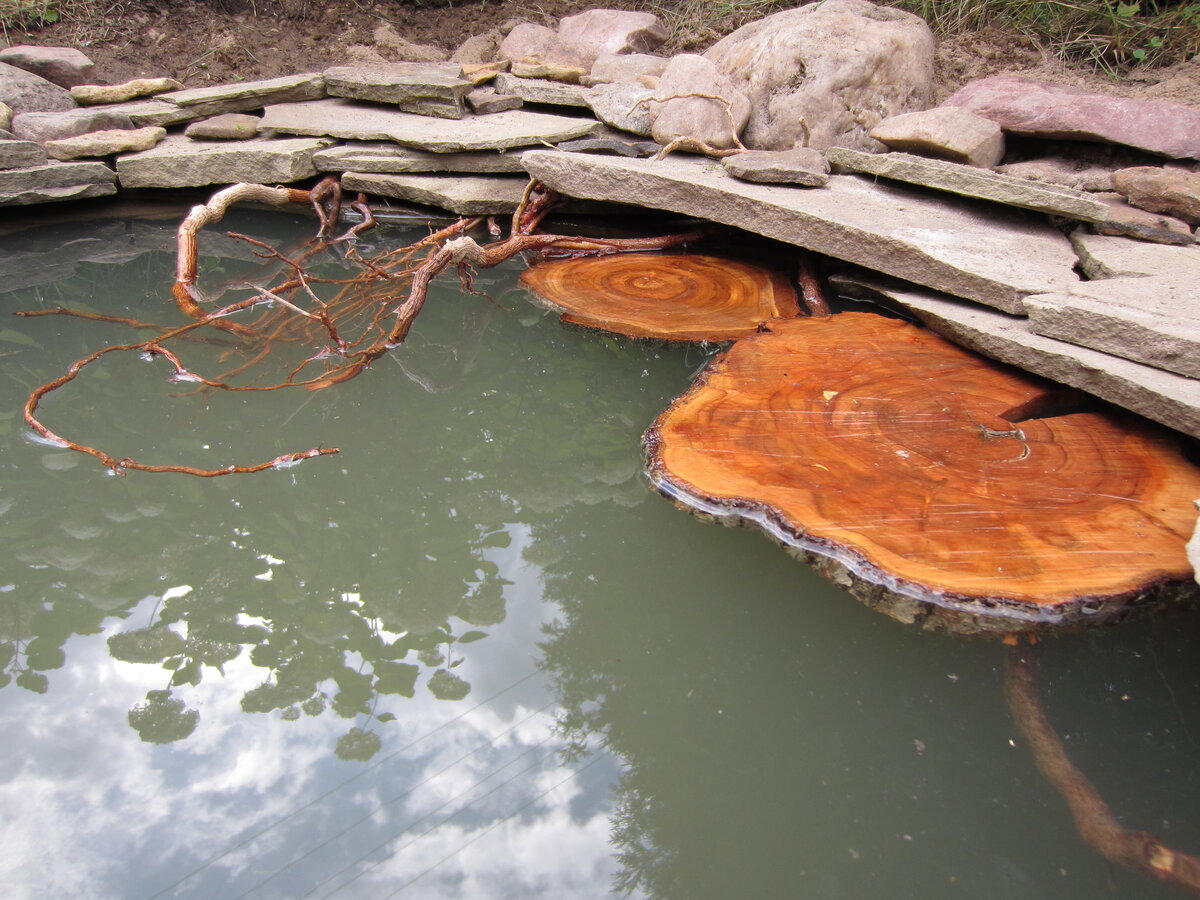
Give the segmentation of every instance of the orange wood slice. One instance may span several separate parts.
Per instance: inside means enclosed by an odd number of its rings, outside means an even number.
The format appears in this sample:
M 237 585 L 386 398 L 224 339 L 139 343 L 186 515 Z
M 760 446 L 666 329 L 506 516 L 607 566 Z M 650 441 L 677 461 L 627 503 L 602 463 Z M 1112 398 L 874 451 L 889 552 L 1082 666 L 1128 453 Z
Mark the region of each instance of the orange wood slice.
M 662 493 L 701 513 L 758 525 L 789 546 L 833 558 L 854 576 L 926 605 L 896 618 L 922 618 L 938 606 L 944 621 L 928 625 L 959 630 L 1019 630 L 1111 618 L 1168 583 L 1174 591 L 1195 591 L 1184 545 L 1197 520 L 1192 502 L 1200 496 L 1200 470 L 1182 456 L 1173 433 L 1121 413 L 1079 413 L 1012 423 L 1001 415 L 1016 408 L 1034 408 L 1056 386 L 973 354 L 908 323 L 862 312 L 773 322 L 769 331 L 739 341 L 657 420 L 645 437 L 651 478 Z M 944 611 L 1001 620 L 956 628 Z
M 580 258 L 539 263 L 521 274 L 522 283 L 547 303 L 562 311 L 565 322 L 639 338 L 688 341 L 728 341 L 755 333 L 763 322 L 776 317 L 793 317 L 799 313 L 795 288 L 782 275 L 752 263 L 699 254 L 659 255 L 634 253 L 600 257 Z

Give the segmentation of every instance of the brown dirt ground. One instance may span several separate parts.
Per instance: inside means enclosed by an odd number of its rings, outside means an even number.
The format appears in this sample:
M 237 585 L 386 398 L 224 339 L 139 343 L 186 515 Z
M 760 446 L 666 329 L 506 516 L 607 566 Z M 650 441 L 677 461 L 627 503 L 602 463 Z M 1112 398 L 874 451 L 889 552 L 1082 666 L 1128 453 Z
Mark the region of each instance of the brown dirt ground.
M 554 25 L 560 17 L 598 6 L 633 9 L 653 9 L 645 0 L 369 0 L 173 0 L 118 0 L 100 14 L 101 5 L 83 7 L 87 14 L 30 32 L 8 30 L 6 42 L 77 46 L 96 62 L 98 83 L 118 83 L 135 77 L 171 75 L 190 87 L 311 71 L 373 53 L 396 58 L 385 26 L 407 41 L 452 51 L 466 39 L 517 19 Z M 1200 107 L 1200 62 L 1188 61 L 1169 68 L 1140 71 L 1118 81 L 1087 68 L 1071 67 L 1026 37 L 998 31 L 988 30 L 941 39 L 938 52 L 938 101 L 969 80 L 998 72 L 1014 72 L 1116 94 L 1171 100 Z M 667 51 L 701 50 L 737 24 L 729 22 L 675 33 Z

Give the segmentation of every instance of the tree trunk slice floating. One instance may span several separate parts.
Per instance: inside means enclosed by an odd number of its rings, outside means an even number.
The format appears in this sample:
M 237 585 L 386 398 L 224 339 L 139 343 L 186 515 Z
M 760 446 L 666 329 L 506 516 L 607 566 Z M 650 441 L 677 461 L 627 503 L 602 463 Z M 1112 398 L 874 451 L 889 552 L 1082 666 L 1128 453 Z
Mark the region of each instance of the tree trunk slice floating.
M 1112 620 L 1135 608 L 1182 600 L 1196 592 L 1184 545 L 1196 519 L 1192 502 L 1200 493 L 1200 471 L 1182 456 L 1171 433 L 1124 413 L 1082 413 L 1012 422 L 1014 411 L 1036 409 L 1057 386 L 970 353 L 908 323 L 864 313 L 844 313 L 830 317 L 779 320 L 763 333 L 738 341 L 659 417 L 645 437 L 650 476 L 657 490 L 695 512 L 734 524 L 756 524 L 870 604 L 904 621 L 965 633 L 1018 632 Z
M 521 282 L 549 305 L 561 311 L 565 322 L 635 337 L 679 341 L 728 341 L 756 333 L 762 323 L 776 317 L 795 317 L 799 312 L 796 292 L 786 278 L 770 270 L 750 263 L 699 254 L 673 255 L 626 254 L 615 256 L 570 259 L 539 263 L 522 273 Z

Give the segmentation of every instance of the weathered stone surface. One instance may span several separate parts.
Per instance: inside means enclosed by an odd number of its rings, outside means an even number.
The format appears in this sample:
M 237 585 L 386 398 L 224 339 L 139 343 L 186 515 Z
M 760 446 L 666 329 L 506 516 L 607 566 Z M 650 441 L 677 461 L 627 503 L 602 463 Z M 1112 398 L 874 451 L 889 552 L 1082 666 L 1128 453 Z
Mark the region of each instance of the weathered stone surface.
M 637 158 L 652 156 L 662 148 L 653 141 L 632 141 L 614 135 L 578 139 L 557 144 L 557 150 L 570 152 L 605 153 L 628 157 Z
M 1081 283 L 1064 292 L 1031 296 L 1024 299 L 1030 330 L 1042 335 L 1097 350 L 1193 378 L 1200 378 L 1200 291 L 1194 270 L 1189 274 L 1180 273 L 1134 278 L 1115 278 Z M 1196 250 L 1197 264 L 1200 269 L 1200 250 Z
M 714 149 L 728 149 L 738 145 L 738 137 L 751 115 L 750 101 L 712 61 L 694 54 L 681 54 L 672 58 L 664 72 L 649 104 L 652 137 L 663 145 L 677 139 L 689 140 Z M 703 94 L 708 96 L 685 96 L 689 94 Z
M 487 63 L 472 64 L 470 63 L 462 65 L 464 76 L 476 86 L 482 85 L 492 80 L 497 75 L 510 69 L 511 63 L 506 60 L 494 60 Z
M 0 130 L 10 130 L 14 113 L 11 107 L 6 103 L 0 101 Z
M 1200 158 L 1200 109 L 1166 101 L 1129 98 L 1089 92 L 1079 88 L 1008 75 L 997 75 L 971 82 L 949 97 L 943 105 L 964 107 L 996 122 L 1007 131 L 1040 136 L 1112 142 L 1175 158 Z
M 57 111 L 73 109 L 77 106 L 67 90 L 39 76 L 20 68 L 0 62 L 0 95 L 15 114 L 31 112 Z
M 698 216 L 803 247 L 1018 314 L 1022 296 L 1057 290 L 1078 280 L 1072 269 L 1077 259 L 1066 238 L 1035 214 L 948 196 L 934 196 L 899 185 L 872 182 L 852 176 L 832 176 L 825 189 L 813 191 L 739 181 L 726 174 L 719 163 L 710 160 L 675 156 L 656 161 L 528 150 L 522 158 L 528 172 L 551 188 L 573 197 L 614 201 Z
M 1171 274 L 1190 278 L 1200 285 L 1200 246 L 1169 246 L 1130 240 L 1125 238 L 1091 234 L 1081 229 L 1072 233 L 1070 240 L 1078 256 L 1080 268 L 1088 279 L 1094 280 Z M 1200 302 L 1200 287 L 1196 296 Z
M 259 108 L 267 104 L 294 102 L 325 97 L 324 77 L 319 73 L 307 73 L 257 81 L 251 81 L 171 92 L 159 95 L 158 99 L 170 102 L 180 107 L 222 105 L 226 107 L 212 112 L 238 112 Z
M 63 88 L 69 88 L 86 83 L 93 77 L 94 62 L 82 52 L 74 48 L 24 45 L 15 45 L 0 51 L 0 62 L 20 68 L 37 75 Z
M 218 101 L 212 103 L 182 106 L 156 98 L 135 100 L 100 108 L 107 112 L 125 116 L 132 123 L 131 127 L 154 125 L 165 127 L 228 113 L 229 103 Z
M 524 102 L 519 96 L 498 93 L 493 87 L 477 87 L 467 95 L 467 102 L 473 112 L 478 115 L 486 115 L 521 108 Z
M 985 355 L 1079 389 L 1200 439 L 1200 381 L 1034 333 L 1025 318 L 1016 318 L 917 287 L 890 283 L 875 276 L 854 277 L 854 283 L 864 284 L 916 315 L 926 326 L 960 344 Z M 835 277 L 831 279 L 838 290 L 848 291 L 848 281 Z
M 350 143 L 321 150 L 314 154 L 313 160 L 319 171 L 334 172 L 352 172 L 364 174 L 388 173 L 392 174 L 430 172 L 496 173 L 516 173 L 524 171 L 519 154 L 489 151 L 453 153 L 433 153 L 400 146 L 390 143 Z
M 515 77 L 546 79 L 567 84 L 577 84 L 588 70 L 575 66 L 539 61 L 514 60 L 509 65 L 509 70 Z
M 1104 201 L 1109 208 L 1108 217 L 1102 222 L 1094 223 L 1092 227 L 1098 234 L 1130 237 L 1140 240 L 1173 245 L 1189 245 L 1196 241 L 1190 225 L 1179 219 L 1139 209 L 1129 205 L 1118 194 L 1098 194 L 1097 199 Z
M 920 157 L 904 153 L 872 154 L 835 146 L 827 152 L 830 163 L 844 168 L 967 196 L 1085 221 L 1101 221 L 1107 217 L 1107 205 L 1084 193 L 1055 185 L 1045 185 L 959 163 Z
M 36 112 L 19 114 L 13 119 L 12 130 L 18 137 L 43 143 L 47 141 L 72 137 L 94 131 L 122 129 L 133 129 L 135 125 L 128 116 L 110 109 L 72 109 L 55 112 Z
M 783 150 L 806 146 L 821 150 L 836 145 L 867 149 L 877 148 L 866 133 L 886 117 L 927 107 L 932 99 L 934 39 L 929 27 L 918 16 L 861 0 L 828 0 L 776 13 L 742 27 L 716 43 L 705 53 L 750 100 L 753 112 L 742 138 L 751 149 Z
M 519 97 L 524 102 L 550 105 L 588 108 L 587 89 L 574 85 L 538 79 L 520 78 L 510 74 L 498 74 L 494 81 L 496 92 Z
M 594 115 L 603 123 L 619 130 L 645 137 L 651 136 L 651 123 L 649 107 L 653 91 L 633 84 L 616 83 L 595 86 L 587 93 L 587 101 Z
M 232 143 L 207 143 L 194 141 L 181 135 L 173 135 L 152 149 L 117 158 L 117 173 L 122 187 L 186 187 L 245 182 L 267 184 L 287 183 L 314 176 L 317 170 L 312 161 L 313 154 L 327 145 L 327 141 L 308 139 L 260 140 Z
M 344 190 L 358 191 L 405 200 L 414 203 L 442 208 L 463 216 L 489 215 L 509 213 L 517 208 L 528 180 L 524 177 L 486 176 L 449 178 L 427 175 L 375 174 L 348 172 L 341 178 Z
M 367 106 L 343 99 L 328 99 L 315 101 L 274 105 L 265 109 L 261 130 L 359 140 L 392 140 L 399 144 L 438 153 L 509 148 L 551 143 L 587 135 L 600 127 L 595 121 L 520 110 L 513 110 L 485 116 L 467 116 L 460 120 L 438 120 L 384 108 Z
M 763 183 L 792 184 L 808 187 L 821 187 L 828 183 L 829 167 L 825 154 L 811 148 L 802 148 L 788 151 L 750 151 L 724 158 L 722 162 L 724 169 L 731 175 L 741 180 Z
M 12 139 L 10 140 L 0 140 L 0 169 L 10 169 L 44 165 L 47 161 L 47 153 L 39 143 L 25 140 Z
M 99 162 L 62 163 L 54 162 L 40 166 L 4 171 L 0 171 L 0 206 L 23 205 L 71 199 L 83 199 L 113 194 L 117 190 L 114 184 L 115 174 L 111 168 Z
M 503 33 L 497 29 L 493 29 L 486 32 L 469 37 L 449 56 L 452 61 L 466 65 L 487 63 L 495 59 L 499 53 L 500 46 L 504 38 Z
M 226 140 L 247 140 L 256 136 L 261 119 L 257 116 L 239 113 L 229 113 L 194 122 L 185 129 L 184 134 L 191 139 Z
M 593 84 L 617 82 L 635 83 L 640 78 L 646 76 L 657 78 L 661 76 L 670 60 L 666 57 L 640 53 L 618 54 L 607 53 L 599 55 L 591 67 L 589 74 Z
M 657 49 L 667 40 L 667 34 L 656 15 L 651 13 L 609 9 L 592 9 L 575 15 L 565 17 L 559 21 L 558 34 L 566 42 L 587 48 L 591 55 L 590 65 L 601 54 L 618 54 L 647 53 Z
M 329 95 L 389 104 L 408 112 L 454 119 L 462 118 L 464 111 L 464 99 L 473 86 L 464 76 L 461 66 L 456 63 L 427 63 L 400 62 L 388 64 L 332 67 L 324 71 L 325 91 Z
M 436 46 L 411 42 L 396 31 L 390 22 L 381 22 L 373 29 L 372 36 L 376 45 L 385 51 L 385 57 L 392 60 L 411 62 L 434 62 L 445 61 L 448 57 L 447 52 Z
M 1200 520 L 1198 520 L 1192 536 L 1187 545 L 1187 552 L 1189 561 L 1192 565 L 1197 583 L 1200 583 Z M 1200 509 L 1200 501 L 1196 501 L 1197 509 Z
M 1173 168 L 1145 167 L 1133 167 L 1116 171 L 1112 175 L 1114 189 L 1125 197 L 1131 205 L 1153 212 L 1163 213 L 1177 217 L 1193 225 L 1200 224 L 1200 174 Z
M 1076 158 L 1054 156 L 1000 165 L 995 170 L 1001 173 L 1036 181 L 1057 184 L 1079 190 L 1094 192 L 1113 191 L 1112 173 L 1116 167 L 1107 167 Z
M 65 161 L 81 158 L 110 156 L 116 154 L 146 150 L 157 145 L 166 135 L 165 129 L 157 126 L 148 126 L 132 130 L 123 129 L 99 131 L 62 139 L 47 141 L 44 146 L 48 155 L 55 159 Z
M 83 84 L 72 87 L 70 93 L 72 98 L 81 105 L 94 105 L 120 103 L 134 99 L 183 89 L 183 84 L 172 78 L 163 77 L 159 78 L 143 78 L 131 80 L 117 85 L 97 85 Z
M 515 61 L 537 61 L 574 67 L 587 71 L 595 57 L 595 53 L 565 41 L 558 32 L 543 25 L 525 22 L 513 28 L 503 40 L 498 51 L 500 58 Z
M 886 145 L 891 150 L 941 158 L 977 167 L 990 168 L 999 164 L 1003 158 L 1005 150 L 1003 131 L 998 124 L 961 107 L 942 107 L 905 113 L 885 119 L 869 132 L 870 137 Z

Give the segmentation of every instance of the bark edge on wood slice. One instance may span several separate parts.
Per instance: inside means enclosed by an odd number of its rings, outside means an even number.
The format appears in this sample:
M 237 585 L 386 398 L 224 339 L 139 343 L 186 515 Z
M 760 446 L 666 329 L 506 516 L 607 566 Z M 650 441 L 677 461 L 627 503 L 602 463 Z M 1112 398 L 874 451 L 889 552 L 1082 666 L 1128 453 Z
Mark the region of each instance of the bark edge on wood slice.
M 519 281 L 549 306 L 561 312 L 563 322 L 637 338 L 673 341 L 729 341 L 756 333 L 764 322 L 777 317 L 795 317 L 799 312 L 796 290 L 784 276 L 766 267 L 745 261 L 700 254 L 652 255 L 644 253 L 545 261 L 524 270 Z
M 1176 434 L 1123 412 L 1080 413 L 1019 421 L 1019 410 L 1036 410 L 1058 386 L 964 350 L 917 326 L 873 314 L 847 312 L 830 317 L 781 320 L 726 350 L 652 425 L 644 439 L 650 481 L 658 492 L 704 518 L 758 527 L 863 601 L 901 621 L 958 633 L 999 634 L 1069 628 L 1114 621 L 1133 611 L 1193 601 L 1198 593 L 1184 547 L 1196 521 L 1192 502 L 1200 488 L 1200 470 L 1182 455 Z

